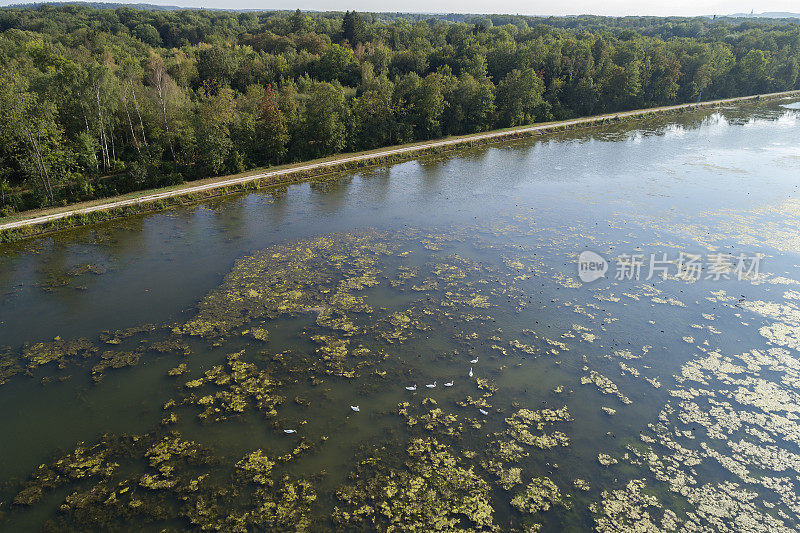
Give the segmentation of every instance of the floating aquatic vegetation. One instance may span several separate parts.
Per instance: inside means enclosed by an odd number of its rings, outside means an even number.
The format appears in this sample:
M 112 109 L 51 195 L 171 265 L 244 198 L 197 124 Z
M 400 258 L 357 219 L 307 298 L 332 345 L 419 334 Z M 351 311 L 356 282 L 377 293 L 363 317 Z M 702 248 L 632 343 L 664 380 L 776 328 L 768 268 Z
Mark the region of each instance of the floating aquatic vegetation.
M 490 444 L 496 455 L 500 460 L 512 462 L 519 461 L 528 456 L 531 454 L 516 442 L 512 440 L 493 440 Z
M 658 377 L 654 378 L 646 377 L 643 379 L 649 383 L 655 388 L 660 388 L 662 385 Z
M 530 345 L 521 342 L 517 339 L 510 341 L 510 345 L 514 350 L 530 355 L 537 355 L 538 350 L 534 347 Z
M 491 503 L 491 486 L 474 472 L 474 467 L 467 467 L 442 444 L 433 438 L 423 439 L 413 439 L 399 457 L 392 448 L 382 448 L 379 455 L 362 460 L 351 476 L 351 482 L 337 491 L 338 503 L 333 513 L 333 520 L 339 527 L 389 531 L 401 530 L 498 531 Z
M 62 486 L 75 486 L 79 488 L 64 498 L 59 515 L 48 524 L 49 529 L 92 529 L 141 528 L 143 523 L 173 522 L 205 530 L 246 531 L 258 528 L 308 530 L 311 526 L 311 508 L 317 497 L 309 481 L 276 472 L 276 461 L 270 460 L 262 450 L 256 450 L 234 464 L 221 464 L 209 449 L 183 438 L 175 431 L 160 437 L 151 434 L 126 437 L 105 436 L 95 447 L 78 446 L 74 452 L 38 469 L 15 499 L 16 505 L 30 505 L 39 501 L 45 493 Z
M 769 278 L 768 283 L 772 284 L 793 285 L 800 284 L 800 281 L 799 281 L 781 276 L 775 276 Z
M 650 300 L 654 303 L 667 304 L 679 307 L 686 307 L 686 304 L 678 300 L 673 297 L 654 297 Z
M 413 427 L 418 426 L 423 428 L 428 431 L 438 434 L 452 437 L 461 435 L 464 429 L 463 425 L 455 414 L 445 412 L 442 408 L 438 407 L 438 403 L 433 398 L 424 398 L 420 406 L 412 406 L 410 402 L 403 402 L 398 404 L 397 413 L 406 419 L 406 423 L 408 427 Z
M 105 350 L 100 356 L 100 362 L 92 368 L 92 378 L 95 382 L 102 380 L 104 372 L 108 369 L 117 369 L 129 366 L 133 366 L 137 364 L 141 356 L 141 352 L 121 352 L 110 350 Z
M 800 427 L 795 419 L 800 415 L 795 384 L 800 383 L 800 363 L 784 348 L 753 349 L 731 356 L 697 345 L 702 354 L 684 363 L 675 377 L 677 387 L 669 392 L 674 399 L 669 401 L 649 428 L 652 433 L 639 435 L 646 448 L 640 451 L 629 446 L 632 456 L 623 459 L 633 465 L 643 465 L 681 501 L 687 513 L 678 517 L 671 509 L 664 509 L 663 518 L 669 525 L 689 530 L 711 529 L 721 531 L 744 529 L 751 531 L 787 531 L 795 529 L 800 509 L 795 483 L 800 473 Z M 645 519 L 639 526 L 657 522 L 652 516 L 654 503 L 664 502 L 664 498 L 642 497 L 646 482 L 642 480 L 627 489 L 604 494 L 605 515 L 597 521 L 613 529 Z M 768 327 L 797 319 L 792 305 L 755 301 L 739 301 L 738 307 L 774 320 Z M 705 482 L 699 472 L 708 467 L 721 468 L 730 473 L 730 480 Z M 715 291 L 710 298 L 717 302 L 730 302 L 733 298 L 721 291 Z M 609 512 L 615 505 L 619 512 Z
M 379 325 L 382 339 L 390 343 L 401 343 L 407 340 L 417 330 L 424 330 L 425 328 L 421 322 L 412 318 L 413 308 L 403 312 L 399 311 L 392 313 L 386 320 L 389 326 L 384 329 Z
M 488 461 L 482 465 L 487 471 L 491 472 L 497 476 L 497 484 L 505 490 L 508 491 L 514 487 L 522 483 L 522 477 L 521 479 L 522 469 L 519 467 L 512 467 L 506 468 L 501 462 L 495 461 Z
M 386 244 L 377 233 L 332 235 L 298 243 L 273 247 L 240 260 L 220 286 L 205 297 L 198 306 L 198 316 L 173 328 L 176 333 L 206 337 L 210 339 L 223 339 L 231 335 L 234 329 L 254 320 L 280 316 L 316 312 L 321 325 L 333 326 L 348 332 L 354 327 L 346 315 L 355 312 L 370 312 L 371 308 L 365 304 L 363 298 L 351 293 L 376 285 L 379 272 L 375 267 L 379 259 L 392 253 L 395 247 Z
M 641 375 L 639 370 L 620 361 L 619 365 L 622 372 L 622 375 L 629 374 L 634 377 L 638 377 Z
M 272 470 L 276 463 L 268 458 L 263 451 L 259 449 L 251 453 L 236 464 L 237 474 L 247 481 L 261 485 L 272 486 L 273 482 L 271 475 Z
M 614 351 L 614 356 L 620 358 L 628 360 L 636 359 L 640 359 L 641 356 L 633 354 L 629 349 L 623 349 Z
M 544 449 L 569 445 L 569 439 L 563 432 L 557 431 L 550 433 L 544 432 L 545 427 L 558 423 L 569 422 L 573 420 L 568 411 L 566 406 L 559 409 L 544 409 L 536 411 L 525 409 L 518 410 L 512 417 L 506 418 L 505 422 L 509 427 L 506 433 L 512 438 L 520 443 Z M 534 435 L 533 431 L 542 433 Z
M 549 338 L 530 329 L 524 329 L 523 332 L 525 335 L 534 339 L 539 347 L 523 343 L 516 339 L 512 340 L 509 344 L 516 352 L 534 356 L 540 354 L 557 355 L 564 351 L 568 351 L 569 347 L 566 343 Z M 506 350 L 498 346 L 496 347 L 504 352 Z
M 90 273 L 95 275 L 99 275 L 103 274 L 107 272 L 107 268 L 106 266 L 93 263 L 87 263 L 85 264 L 77 265 L 69 270 L 69 274 L 75 276 Z
M 618 460 L 605 453 L 599 453 L 597 459 L 599 463 L 603 466 L 609 466 L 618 463 Z
M 345 331 L 352 331 L 352 323 L 347 318 L 347 313 L 371 311 L 362 298 L 351 293 L 375 285 L 380 272 L 376 267 L 380 258 L 391 255 L 397 248 L 375 233 L 331 235 L 297 243 L 276 246 L 239 260 L 221 285 L 210 293 L 199 303 L 197 315 L 186 323 L 177 325 L 172 329 L 178 333 L 220 340 L 230 336 L 236 328 L 258 319 L 275 318 L 282 315 L 296 315 L 317 311 L 322 324 L 337 326 Z M 335 317 L 334 310 L 342 316 Z
M 158 328 L 152 324 L 144 324 L 144 325 L 113 331 L 103 331 L 100 335 L 100 340 L 105 343 L 110 344 L 121 344 L 123 340 L 124 340 L 138 334 L 152 332 Z
M 253 338 L 265 342 L 269 340 L 269 333 L 267 329 L 259 327 L 254 327 L 249 329 L 242 332 L 242 335 L 249 335 Z
M 347 339 L 341 339 L 334 336 L 326 335 L 316 335 L 311 338 L 321 346 L 317 349 L 317 353 L 324 362 L 325 369 L 329 369 L 329 373 L 338 375 L 344 377 L 352 377 L 356 374 L 354 370 L 345 370 L 345 366 L 349 351 L 348 349 L 350 341 Z
M 606 533 L 628 531 L 655 532 L 664 530 L 669 531 L 674 531 L 678 523 L 675 514 L 669 510 L 663 513 L 662 521 L 658 521 L 653 515 L 661 512 L 661 505 L 656 497 L 644 492 L 645 484 L 643 480 L 630 480 L 624 489 L 603 491 L 600 504 L 592 504 L 591 509 L 595 516 L 597 532 Z
M 800 333 L 798 333 L 798 326 L 777 322 L 769 326 L 765 326 L 759 329 L 759 333 L 771 343 L 776 345 L 783 346 L 796 350 L 800 350 Z
M 66 368 L 69 361 L 81 358 L 85 359 L 98 351 L 98 348 L 91 343 L 88 339 L 82 338 L 66 341 L 57 336 L 53 341 L 37 343 L 23 347 L 22 352 L 22 359 L 25 363 L 29 372 L 41 366 L 56 362 L 60 369 Z
M 80 442 L 73 452 L 62 457 L 48 465 L 41 465 L 25 484 L 23 489 L 14 497 L 14 504 L 27 506 L 39 502 L 45 493 L 76 480 L 93 477 L 106 478 L 113 474 L 119 465 L 110 459 L 111 452 L 110 447 L 114 442 L 105 436 L 102 443 L 89 447 Z
M 18 505 L 33 504 L 55 487 L 65 487 L 57 526 L 108 529 L 131 524 L 233 531 L 261 529 L 325 529 L 329 513 L 337 530 L 537 530 L 538 520 L 587 519 L 587 499 L 597 499 L 591 509 L 599 530 L 720 529 L 736 519 L 753 530 L 796 526 L 800 510 L 796 487 L 800 478 L 800 365 L 792 353 L 797 295 L 777 286 L 785 301 L 776 304 L 715 292 L 704 298 L 680 297 L 705 322 L 681 342 L 682 331 L 667 332 L 682 346 L 674 356 L 663 358 L 668 342 L 635 339 L 638 332 L 622 329 L 633 348 L 622 348 L 617 312 L 623 305 L 643 312 L 645 330 L 651 303 L 661 303 L 658 313 L 688 313 L 667 289 L 643 285 L 624 291 L 576 286 L 525 248 L 457 235 L 422 236 L 414 232 L 329 235 L 270 247 L 240 260 L 219 287 L 208 293 L 186 323 L 125 329 L 100 335 L 109 349 L 59 340 L 26 349 L 35 366 L 63 360 L 88 361 L 96 376 L 163 352 L 158 373 L 175 392 L 152 421 L 153 433 L 83 453 L 85 476 L 73 477 L 51 464 L 19 491 Z M 395 439 L 379 450 L 364 451 L 345 483 L 340 470 L 306 480 L 291 476 L 322 457 L 340 454 L 362 435 L 369 434 L 367 448 L 379 434 Z M 740 313 L 757 315 L 763 337 L 776 345 L 728 355 L 724 337 L 710 337 L 716 330 L 727 334 L 734 304 Z M 237 434 L 234 453 L 207 449 L 195 413 L 201 421 L 221 424 L 205 431 Z M 633 443 L 628 426 L 654 401 L 658 415 Z M 577 380 L 607 395 L 588 408 L 574 403 L 587 395 L 572 393 Z M 28 365 L 28 358 L 0 357 L 0 381 Z M 618 367 L 627 393 L 638 400 L 622 417 L 613 402 L 633 403 L 610 378 Z M 236 347 L 205 350 L 193 336 Z M 557 249 L 567 238 L 559 235 L 542 245 Z M 483 260 L 470 258 L 469 246 L 455 246 L 466 238 Z M 429 398 L 402 388 L 417 382 Z M 242 450 L 238 431 L 254 442 Z M 470 380 L 468 361 L 481 357 Z M 554 458 L 572 464 L 559 473 Z M 264 418 L 270 421 L 252 431 L 252 421 Z M 191 427 L 197 443 L 180 436 Z M 500 226 L 497 231 L 534 231 Z M 436 389 L 422 388 L 438 378 Z M 348 405 L 362 405 L 357 415 Z M 455 377 L 453 388 L 441 386 Z
M 593 384 L 604 394 L 617 396 L 623 404 L 630 404 L 633 402 L 620 391 L 615 383 L 605 376 L 591 369 L 589 376 L 581 376 L 581 384 Z
M 103 265 L 92 263 L 85 263 L 71 267 L 65 271 L 55 272 L 49 272 L 46 280 L 39 285 L 46 291 L 53 291 L 60 287 L 65 287 L 71 284 L 77 278 L 86 274 L 101 275 L 107 272 L 107 267 Z M 86 287 L 74 287 L 78 290 Z
M 577 489 L 584 492 L 589 491 L 591 487 L 587 481 L 581 478 L 576 478 L 573 482 L 573 486 Z
M 184 383 L 187 389 L 200 391 L 205 386 L 210 386 L 217 391 L 201 396 L 194 392 L 181 402 L 185 404 L 193 404 L 204 409 L 198 416 L 203 421 L 219 421 L 242 414 L 248 409 L 256 409 L 268 418 L 277 416 L 277 408 L 285 399 L 276 393 L 279 383 L 265 370 L 260 370 L 255 364 L 242 360 L 243 351 L 228 355 L 225 365 L 217 365 L 204 373 L 203 377 Z
M 491 409 L 491 405 L 488 402 L 488 398 L 490 398 L 492 394 L 490 393 L 486 393 L 478 398 L 473 398 L 470 394 L 463 400 L 457 402 L 457 405 L 464 407 L 473 407 L 473 408 L 486 410 Z
M 533 514 L 549 510 L 553 506 L 557 505 L 568 506 L 560 491 L 553 481 L 546 477 L 534 477 L 524 490 L 513 497 L 510 504 L 522 513 Z
M 156 341 L 151 343 L 146 346 L 148 350 L 159 353 L 172 353 L 184 356 L 191 355 L 192 351 L 188 344 L 184 340 L 177 336 L 171 336 L 166 339 Z
M 23 371 L 22 367 L 17 358 L 13 356 L 10 348 L 6 347 L 4 348 L 0 348 L 0 385 L 4 385 L 14 376 Z
M 179 376 L 184 374 L 188 372 L 188 367 L 187 363 L 182 363 L 177 366 L 173 368 L 168 371 L 168 375 L 172 377 Z

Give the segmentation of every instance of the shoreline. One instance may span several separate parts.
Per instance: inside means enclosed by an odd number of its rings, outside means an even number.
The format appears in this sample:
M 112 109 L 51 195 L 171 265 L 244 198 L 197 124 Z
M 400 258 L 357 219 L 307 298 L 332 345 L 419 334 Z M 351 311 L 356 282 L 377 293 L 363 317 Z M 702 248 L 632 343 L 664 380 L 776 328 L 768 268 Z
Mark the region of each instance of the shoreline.
M 405 161 L 428 155 L 434 155 L 464 148 L 491 144 L 580 128 L 606 124 L 624 119 L 676 113 L 688 110 L 719 107 L 725 104 L 800 96 L 800 90 L 790 91 L 627 111 L 531 125 L 395 146 L 348 154 L 338 154 L 326 158 L 276 167 L 261 171 L 252 171 L 238 175 L 208 178 L 161 189 L 151 189 L 59 207 L 23 212 L 0 220 L 0 242 L 11 242 L 69 228 L 140 213 L 158 211 L 174 206 L 189 204 L 215 197 L 243 191 L 302 182 L 326 175 L 378 165 Z

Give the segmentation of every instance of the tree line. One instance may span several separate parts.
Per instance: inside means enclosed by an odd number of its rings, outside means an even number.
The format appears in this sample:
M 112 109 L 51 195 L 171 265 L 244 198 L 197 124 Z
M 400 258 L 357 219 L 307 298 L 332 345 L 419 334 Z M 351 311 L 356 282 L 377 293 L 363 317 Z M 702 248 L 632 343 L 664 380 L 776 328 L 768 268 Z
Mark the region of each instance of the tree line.
M 187 10 L 97 9 L 80 5 L 45 6 L 0 9 L 0 208 L 3 213 L 93 198 L 355 150 L 605 112 L 800 88 L 800 25 L 788 21 L 696 18 L 608 17 L 537 18 L 516 16 L 430 17 L 355 13 L 241 12 Z

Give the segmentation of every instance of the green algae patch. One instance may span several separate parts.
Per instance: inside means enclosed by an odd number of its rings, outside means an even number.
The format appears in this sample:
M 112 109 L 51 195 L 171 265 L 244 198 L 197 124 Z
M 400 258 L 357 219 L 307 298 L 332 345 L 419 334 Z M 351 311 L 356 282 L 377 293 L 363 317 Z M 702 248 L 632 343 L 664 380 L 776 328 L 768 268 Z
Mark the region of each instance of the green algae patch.
M 240 415 L 249 409 L 255 409 L 268 418 L 277 416 L 277 406 L 284 402 L 284 398 L 276 393 L 279 383 L 265 370 L 261 370 L 253 363 L 242 360 L 243 351 L 228 355 L 224 365 L 216 365 L 200 378 L 186 382 L 184 386 L 193 391 L 182 404 L 195 405 L 204 410 L 198 415 L 201 420 L 208 422 L 217 422 Z M 211 388 L 207 393 L 199 392 Z
M 167 375 L 171 377 L 176 377 L 188 373 L 188 367 L 187 363 L 182 363 L 177 366 L 172 368 L 173 369 L 168 370 Z
M 97 382 L 101 381 L 106 370 L 111 369 L 117 369 L 137 365 L 142 354 L 139 352 L 122 352 L 110 350 L 105 350 L 100 356 L 100 362 L 93 367 L 91 371 L 93 380 Z
M 376 285 L 380 272 L 377 266 L 380 259 L 393 253 L 395 248 L 384 243 L 378 234 L 336 234 L 286 245 L 279 245 L 239 260 L 220 286 L 199 302 L 197 315 L 187 323 L 174 326 L 173 330 L 177 333 L 214 339 L 226 339 L 238 328 L 257 319 L 272 319 L 282 315 L 298 315 L 306 313 L 316 313 L 321 324 L 346 332 L 354 332 L 354 326 L 348 316 L 352 313 L 370 313 L 372 309 L 357 292 Z
M 591 510 L 595 513 L 596 525 L 596 531 L 603 533 L 608 533 L 622 531 L 674 531 L 676 527 L 676 517 L 674 513 L 668 512 L 662 513 L 660 503 L 656 497 L 644 491 L 645 485 L 644 481 L 639 479 L 629 481 L 625 488 L 602 492 L 602 503 L 592 505 Z M 657 515 L 663 514 L 662 520 L 658 520 Z
M 0 385 L 4 385 L 12 378 L 24 370 L 18 359 L 14 356 L 9 348 L 0 348 Z
M 535 477 L 525 488 L 525 489 L 514 496 L 511 501 L 511 505 L 520 512 L 526 514 L 535 514 L 541 512 L 547 511 L 552 507 L 557 505 L 568 506 L 559 489 L 552 480 L 546 477 Z
M 242 331 L 242 335 L 248 335 L 254 339 L 259 341 L 266 342 L 269 340 L 269 333 L 267 329 L 262 327 L 253 327 L 249 329 Z
M 404 418 L 409 428 L 419 427 L 433 433 L 450 437 L 457 437 L 461 436 L 464 430 L 463 424 L 456 414 L 445 412 L 433 398 L 424 398 L 420 405 L 414 406 L 409 402 L 402 402 L 397 407 L 397 414 Z
M 192 351 L 188 344 L 184 340 L 177 336 L 171 336 L 165 339 L 152 342 L 146 345 L 144 349 L 160 354 L 173 354 L 183 356 L 187 356 L 191 355 Z
M 39 502 L 45 493 L 71 482 L 94 477 L 107 478 L 113 474 L 119 465 L 111 460 L 110 440 L 92 447 L 80 442 L 73 452 L 60 458 L 48 465 L 41 465 L 34 473 L 24 487 L 14 498 L 14 504 L 27 506 Z
M 508 491 L 522 483 L 522 468 L 518 467 L 505 467 L 502 462 L 494 461 L 489 461 L 483 464 L 483 465 L 486 470 L 494 474 L 497 478 L 497 484 L 505 490 Z
M 60 370 L 94 361 L 90 369 L 90 376 L 93 381 L 100 382 L 107 370 L 135 366 L 145 352 L 160 354 L 190 355 L 192 351 L 188 344 L 179 336 L 169 336 L 164 339 L 152 339 L 146 336 L 155 335 L 159 328 L 151 324 L 142 325 L 112 332 L 106 331 L 100 334 L 99 339 L 107 348 L 120 346 L 132 337 L 145 335 L 134 350 L 116 349 L 104 349 L 86 338 L 67 340 L 57 337 L 51 341 L 27 344 L 22 347 L 19 357 L 15 358 L 8 349 L 0 352 L 0 385 L 4 384 L 12 377 L 24 370 L 29 375 L 34 375 L 37 369 L 53 364 Z
M 143 325 L 112 331 L 103 331 L 100 335 L 100 340 L 105 343 L 114 345 L 121 344 L 126 339 L 142 333 L 150 333 L 158 329 L 154 324 L 144 324 Z
M 71 285 L 77 278 L 84 277 L 89 274 L 97 276 L 107 273 L 108 268 L 103 265 L 92 263 L 84 263 L 56 272 L 49 272 L 46 280 L 38 285 L 45 291 L 54 291 L 59 288 Z M 85 289 L 85 287 L 75 286 L 76 289 Z
M 580 381 L 582 385 L 594 384 L 599 390 L 603 394 L 616 396 L 624 404 L 631 404 L 632 402 L 628 397 L 621 392 L 616 384 L 612 380 L 596 371 L 591 370 L 588 376 L 583 376 Z
M 67 364 L 73 360 L 89 358 L 99 350 L 89 339 L 82 338 L 66 341 L 57 336 L 53 341 L 43 342 L 25 346 L 22 350 L 22 359 L 26 365 L 28 371 L 32 371 L 40 366 L 56 363 L 60 369 L 66 368 Z
M 352 474 L 353 482 L 337 490 L 338 503 L 333 513 L 333 519 L 338 527 L 388 531 L 414 530 L 419 531 L 499 531 L 499 527 L 494 523 L 494 513 L 491 504 L 491 485 L 475 473 L 474 468 L 462 465 L 460 460 L 448 451 L 448 447 L 431 438 L 411 440 L 402 456 L 403 468 L 392 468 L 397 461 L 386 457 L 373 457 L 363 460 Z M 393 456 L 392 451 L 384 447 L 383 452 Z
M 799 467 L 800 368 L 792 351 L 800 292 L 786 291 L 785 302 L 742 302 L 720 291 L 712 294 L 715 313 L 696 313 L 724 330 L 726 308 L 758 324 L 755 336 L 773 344 L 731 354 L 705 340 L 716 333 L 704 325 L 675 335 L 680 347 L 693 353 L 673 372 L 647 353 L 652 345 L 624 349 L 608 343 L 620 301 L 689 312 L 660 289 L 642 286 L 623 292 L 599 289 L 582 296 L 566 274 L 555 275 L 522 246 L 494 244 L 459 233 L 426 235 L 410 230 L 399 234 L 336 234 L 273 246 L 240 259 L 220 285 L 201 300 L 186 322 L 101 333 L 99 348 L 84 339 L 25 345 L 22 358 L 0 351 L 0 378 L 49 364 L 88 363 L 95 378 L 142 361 L 163 363 L 157 374 L 174 393 L 153 416 L 151 434 L 105 441 L 43 466 L 9 498 L 18 506 L 35 505 L 60 488 L 65 495 L 51 529 L 110 529 L 151 523 L 153 529 L 186 528 L 227 531 L 273 530 L 484 531 L 537 529 L 579 521 L 603 531 L 725 530 L 727 524 L 740 523 L 754 531 L 788 531 L 800 510 L 795 494 Z M 625 427 L 646 401 L 657 417 L 632 436 Z M 301 475 L 333 458 L 338 466 L 307 479 Z M 498 228 L 496 235 L 519 235 L 530 229 Z M 466 247 L 492 256 L 472 259 Z M 229 448 L 215 451 L 204 435 Z M 350 463 L 355 442 L 366 442 Z M 377 450 L 369 448 L 384 438 L 392 440 Z
M 31 506 L 57 488 L 71 487 L 59 507 L 59 514 L 45 525 L 45 530 L 129 529 L 148 524 L 163 526 L 181 524 L 183 529 L 194 527 L 201 530 L 246 532 L 254 529 L 307 530 L 312 527 L 311 509 L 317 497 L 310 482 L 275 471 L 275 462 L 267 458 L 262 450 L 255 450 L 233 464 L 215 458 L 213 451 L 174 432 L 165 435 L 105 436 L 94 446 L 80 445 L 72 452 L 38 468 L 14 499 L 15 506 Z
M 236 466 L 238 476 L 245 481 L 254 483 L 258 485 L 273 486 L 273 481 L 270 475 L 276 463 L 268 458 L 262 450 L 256 450 L 237 463 Z
M 573 420 L 565 406 L 559 409 L 545 409 L 534 411 L 527 409 L 520 409 L 512 416 L 504 420 L 508 426 L 506 434 L 517 442 L 531 446 L 546 449 L 569 445 L 569 439 L 563 432 L 555 431 L 548 433 L 543 431 L 547 426 L 564 422 L 569 422 Z

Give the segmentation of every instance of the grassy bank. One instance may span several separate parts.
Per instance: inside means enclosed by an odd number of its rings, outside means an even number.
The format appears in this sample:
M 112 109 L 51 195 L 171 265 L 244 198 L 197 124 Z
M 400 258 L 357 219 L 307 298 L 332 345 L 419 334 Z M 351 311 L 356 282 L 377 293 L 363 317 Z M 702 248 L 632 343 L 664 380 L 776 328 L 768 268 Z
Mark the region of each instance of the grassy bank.
M 140 213 L 157 211 L 232 193 L 305 181 L 337 173 L 449 152 L 454 150 L 543 135 L 550 133 L 605 124 L 626 119 L 685 112 L 705 108 L 713 108 L 732 103 L 800 96 L 800 91 L 778 93 L 630 111 L 534 125 L 384 148 L 352 154 L 340 154 L 326 158 L 237 175 L 212 178 L 156 190 L 140 191 L 121 196 L 55 208 L 20 213 L 0 220 L 0 242 L 9 242 L 59 230 Z

